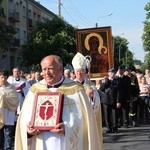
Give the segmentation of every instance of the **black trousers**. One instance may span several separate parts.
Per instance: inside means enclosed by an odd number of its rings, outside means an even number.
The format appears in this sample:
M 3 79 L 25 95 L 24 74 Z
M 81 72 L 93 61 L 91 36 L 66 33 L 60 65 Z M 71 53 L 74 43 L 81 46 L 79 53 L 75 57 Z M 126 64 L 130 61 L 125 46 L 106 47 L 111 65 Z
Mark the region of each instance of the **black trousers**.
M 124 126 L 128 126 L 129 124 L 129 114 L 130 106 L 130 102 L 123 102 L 122 104 L 121 102 L 122 116 L 122 123 Z
M 109 105 L 103 104 L 104 113 L 105 123 L 108 130 L 117 130 L 118 128 L 118 109 L 111 105 Z
M 139 99 L 139 118 L 144 119 L 144 116 L 147 122 L 149 118 L 149 110 L 148 112 L 150 100 L 149 96 L 140 96 Z

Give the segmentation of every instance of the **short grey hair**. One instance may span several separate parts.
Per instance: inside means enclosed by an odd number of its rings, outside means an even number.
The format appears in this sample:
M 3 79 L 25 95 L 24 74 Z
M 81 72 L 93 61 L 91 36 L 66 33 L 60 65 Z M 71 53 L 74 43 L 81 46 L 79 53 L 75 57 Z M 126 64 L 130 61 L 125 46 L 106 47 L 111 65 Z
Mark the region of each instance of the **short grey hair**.
M 59 56 L 55 55 L 49 55 L 47 56 L 42 59 L 40 64 L 42 65 L 43 61 L 49 57 L 53 57 L 55 61 L 63 67 L 63 62 L 61 58 Z

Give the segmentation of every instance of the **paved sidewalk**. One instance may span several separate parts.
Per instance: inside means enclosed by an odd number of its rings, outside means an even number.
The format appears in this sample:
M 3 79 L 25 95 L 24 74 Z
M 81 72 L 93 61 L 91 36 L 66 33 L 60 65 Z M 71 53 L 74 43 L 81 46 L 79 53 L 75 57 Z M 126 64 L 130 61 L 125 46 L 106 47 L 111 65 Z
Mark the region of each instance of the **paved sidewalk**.
M 106 128 L 103 128 L 104 134 L 104 150 L 150 150 L 150 137 L 149 139 L 150 133 L 150 125 L 143 125 L 139 127 L 125 128 L 119 128 L 120 133 L 104 133 L 106 132 Z

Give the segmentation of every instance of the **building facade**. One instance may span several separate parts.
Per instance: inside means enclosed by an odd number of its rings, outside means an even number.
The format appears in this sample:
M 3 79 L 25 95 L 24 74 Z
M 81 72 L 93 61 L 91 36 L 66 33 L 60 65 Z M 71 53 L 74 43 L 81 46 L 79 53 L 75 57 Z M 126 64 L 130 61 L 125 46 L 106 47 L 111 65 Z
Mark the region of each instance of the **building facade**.
M 0 68 L 5 69 L 6 69 L 9 71 L 11 71 L 13 67 L 20 67 L 23 65 L 22 54 L 22 47 L 21 47 L 26 41 L 27 43 L 28 34 L 32 31 L 34 27 L 34 23 L 37 21 L 43 21 L 46 19 L 52 20 L 56 15 L 47 9 L 38 2 L 34 0 L 3 0 L 3 1 L 0 7 L 0 22 L 13 27 L 16 29 L 15 39 L 13 44 L 6 50 L 0 50 Z

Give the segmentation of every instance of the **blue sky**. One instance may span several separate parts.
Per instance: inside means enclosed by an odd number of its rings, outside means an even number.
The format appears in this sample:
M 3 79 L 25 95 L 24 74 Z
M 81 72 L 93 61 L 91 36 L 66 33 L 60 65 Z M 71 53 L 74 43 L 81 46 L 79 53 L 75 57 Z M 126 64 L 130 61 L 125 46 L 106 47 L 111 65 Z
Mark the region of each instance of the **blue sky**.
M 144 26 L 142 22 L 145 20 L 146 16 L 146 12 L 144 9 L 145 5 L 150 1 L 148 0 L 123 0 L 125 1 L 119 0 L 86 0 L 61 0 L 61 16 L 63 16 L 66 21 L 73 25 L 78 27 L 79 29 L 82 28 L 94 28 L 97 21 L 99 27 L 107 26 L 111 26 L 112 30 L 112 35 L 115 36 L 120 36 L 127 39 L 129 43 L 129 50 L 133 52 L 135 58 L 144 61 L 144 56 L 145 54 L 143 48 L 143 44 L 141 38 L 143 31 Z M 58 0 L 38 0 L 41 4 L 56 14 L 58 14 Z M 109 16 L 110 12 L 111 13 L 113 14 Z

